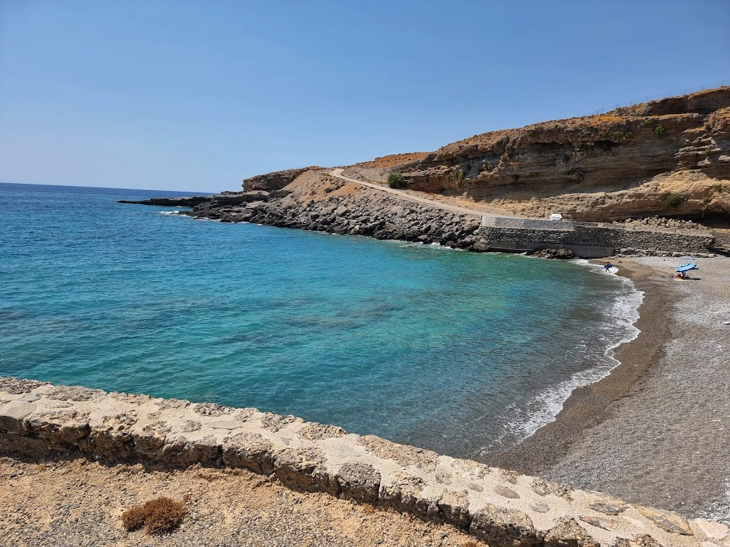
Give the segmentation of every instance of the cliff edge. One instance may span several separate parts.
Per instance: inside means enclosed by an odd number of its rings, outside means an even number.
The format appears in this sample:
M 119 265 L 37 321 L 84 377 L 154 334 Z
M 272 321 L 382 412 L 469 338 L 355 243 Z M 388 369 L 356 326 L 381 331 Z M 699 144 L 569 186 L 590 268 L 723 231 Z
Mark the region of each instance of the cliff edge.
M 727 224 L 730 219 L 730 86 L 719 88 L 617 109 L 604 114 L 543 122 L 516 129 L 499 130 L 478 135 L 447 145 L 434 152 L 387 156 L 345 168 L 345 175 L 383 183 L 390 173 L 402 173 L 409 189 L 449 196 L 458 196 L 477 202 L 487 202 L 510 213 L 542 218 L 556 211 L 573 220 L 594 221 L 613 221 L 657 215 Z

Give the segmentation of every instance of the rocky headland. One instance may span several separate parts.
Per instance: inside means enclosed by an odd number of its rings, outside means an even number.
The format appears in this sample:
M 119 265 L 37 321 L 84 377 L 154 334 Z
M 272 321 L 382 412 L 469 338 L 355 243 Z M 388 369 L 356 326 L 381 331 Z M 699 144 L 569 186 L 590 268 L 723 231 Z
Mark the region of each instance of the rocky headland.
M 436 244 L 474 251 L 545 252 L 560 249 L 560 256 L 596 257 L 617 254 L 709 254 L 730 252 L 730 86 L 619 109 L 605 114 L 540 123 L 518 129 L 494 131 L 448 145 L 432 153 L 398 154 L 338 169 L 311 167 L 270 173 L 245 179 L 242 192 L 228 192 L 220 195 L 154 199 L 138 202 L 152 205 L 191 207 L 190 216 L 227 222 L 249 222 L 291 228 Z M 402 175 L 405 188 L 391 190 L 386 181 L 392 174 Z M 545 220 L 553 213 L 560 213 L 564 220 L 556 223 Z

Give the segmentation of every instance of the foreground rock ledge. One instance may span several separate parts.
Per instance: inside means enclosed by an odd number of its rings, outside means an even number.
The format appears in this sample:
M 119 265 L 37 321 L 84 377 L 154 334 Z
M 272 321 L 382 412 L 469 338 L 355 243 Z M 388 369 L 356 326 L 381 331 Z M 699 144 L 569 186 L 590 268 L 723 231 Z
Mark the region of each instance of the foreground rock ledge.
M 339 427 L 310 423 L 294 417 L 223 406 L 65 386 L 12 378 L 0 378 L 0 454 L 41 458 L 58 454 L 79 455 L 109 462 L 149 462 L 175 468 L 198 464 L 214 467 L 244 468 L 275 478 L 293 490 L 321 492 L 415 515 L 423 520 L 450 523 L 495 546 L 730 546 L 730 536 L 726 526 L 701 519 L 688 521 L 676 514 L 634 505 L 598 493 L 574 490 L 539 479 L 394 443 L 376 437 L 348 434 Z

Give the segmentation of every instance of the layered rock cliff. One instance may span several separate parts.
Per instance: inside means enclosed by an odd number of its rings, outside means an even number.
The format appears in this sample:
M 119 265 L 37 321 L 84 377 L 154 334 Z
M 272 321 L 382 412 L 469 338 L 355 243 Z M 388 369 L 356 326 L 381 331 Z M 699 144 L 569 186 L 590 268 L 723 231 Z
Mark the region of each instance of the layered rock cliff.
M 410 189 L 488 202 L 509 212 L 538 218 L 557 211 L 574 220 L 604 221 L 656 215 L 695 219 L 730 218 L 730 86 L 622 108 L 605 114 L 539 123 L 521 128 L 489 132 L 447 145 L 432 153 L 389 156 L 349 167 L 344 172 L 350 176 L 384 182 L 390 173 L 402 173 Z

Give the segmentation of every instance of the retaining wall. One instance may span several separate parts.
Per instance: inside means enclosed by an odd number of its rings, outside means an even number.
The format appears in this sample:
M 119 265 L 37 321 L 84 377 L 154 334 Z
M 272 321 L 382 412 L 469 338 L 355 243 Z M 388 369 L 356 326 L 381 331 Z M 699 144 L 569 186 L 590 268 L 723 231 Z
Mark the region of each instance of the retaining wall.
M 527 251 L 548 248 L 563 248 L 571 250 L 578 256 L 589 258 L 610 256 L 615 253 L 630 254 L 634 253 L 651 254 L 675 253 L 684 254 L 700 254 L 710 253 L 714 235 L 704 230 L 684 230 L 680 231 L 641 229 L 632 229 L 621 227 L 595 226 L 582 225 L 577 223 L 540 221 L 516 219 L 507 223 L 504 219 L 497 219 L 497 223 L 483 223 L 475 236 L 482 237 L 488 250 Z
M 41 458 L 59 454 L 79 455 L 110 462 L 150 462 L 172 467 L 184 467 L 196 464 L 218 467 L 244 468 L 277 480 L 292 489 L 321 492 L 411 514 L 425 520 L 448 523 L 467 531 L 493 546 L 613 546 L 620 547 L 681 546 L 730 547 L 730 537 L 726 526 L 701 519 L 687 520 L 676 514 L 635 505 L 597 493 L 571 489 L 540 479 L 393 443 L 374 436 L 349 435 L 339 427 L 309 423 L 294 417 L 236 408 L 65 386 L 11 378 L 0 378 L 0 454 Z

